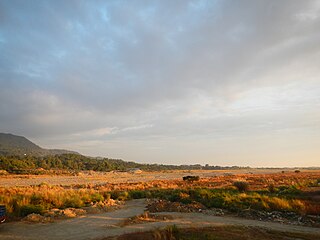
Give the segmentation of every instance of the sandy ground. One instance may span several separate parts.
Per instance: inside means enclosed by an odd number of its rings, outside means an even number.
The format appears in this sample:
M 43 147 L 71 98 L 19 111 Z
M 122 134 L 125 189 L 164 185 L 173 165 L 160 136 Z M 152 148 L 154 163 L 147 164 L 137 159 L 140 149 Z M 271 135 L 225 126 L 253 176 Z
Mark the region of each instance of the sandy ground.
M 52 185 L 59 185 L 88 184 L 95 184 L 118 183 L 126 183 L 143 182 L 155 180 L 167 180 L 180 179 L 184 176 L 189 175 L 197 175 L 201 177 L 201 178 L 218 176 L 226 174 L 258 174 L 279 173 L 282 171 L 278 169 L 264 170 L 266 169 L 252 169 L 248 170 L 244 169 L 245 170 L 203 170 L 181 171 L 172 171 L 150 172 L 144 172 L 140 174 L 134 174 L 126 172 L 104 172 L 82 173 L 78 176 L 61 176 L 39 175 L 18 175 L 0 176 L 0 187 L 28 186 L 33 185 L 38 185 L 42 183 L 46 183 Z M 292 172 L 292 170 L 287 170 Z
M 232 217 L 220 217 L 207 215 L 200 213 L 160 213 L 158 214 L 172 215 L 174 219 L 161 222 L 155 222 L 124 226 L 126 227 L 119 227 L 119 223 L 126 219 L 143 213 L 146 207 L 146 201 L 143 199 L 128 201 L 124 207 L 118 210 L 101 214 L 81 216 L 83 217 L 67 220 L 62 220 L 57 222 L 44 224 L 33 224 L 21 222 L 13 222 L 0 225 L 0 240 L 32 240 L 37 239 L 42 240 L 52 240 L 56 239 L 67 240 L 98 239 L 102 239 L 106 237 L 121 235 L 127 233 L 152 230 L 157 228 L 175 224 L 180 227 L 204 227 L 230 225 L 263 227 L 272 230 L 291 232 L 316 234 L 320 236 L 320 229 L 300 226 L 285 225 L 277 223 L 263 222 L 254 220 L 250 220 Z

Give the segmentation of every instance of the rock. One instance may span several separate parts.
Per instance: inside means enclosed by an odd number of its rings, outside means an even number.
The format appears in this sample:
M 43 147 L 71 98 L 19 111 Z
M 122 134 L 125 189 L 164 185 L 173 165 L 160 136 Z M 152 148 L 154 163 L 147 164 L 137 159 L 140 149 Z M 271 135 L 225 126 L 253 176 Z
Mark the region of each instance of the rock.
M 32 223 L 45 223 L 52 222 L 53 220 L 52 218 L 43 216 L 39 214 L 32 213 L 32 214 L 27 215 L 26 217 L 21 220 L 27 222 Z

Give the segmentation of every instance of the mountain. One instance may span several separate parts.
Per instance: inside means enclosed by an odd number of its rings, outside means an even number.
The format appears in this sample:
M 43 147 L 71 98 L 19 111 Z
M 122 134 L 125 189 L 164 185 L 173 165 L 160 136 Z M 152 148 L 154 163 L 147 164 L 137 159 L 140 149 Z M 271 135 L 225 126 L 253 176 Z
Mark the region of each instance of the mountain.
M 35 144 L 26 138 L 24 137 L 6 133 L 0 133 L 0 155 L 29 155 L 40 156 L 51 155 L 64 154 L 68 153 L 79 154 L 76 152 L 66 150 L 54 149 L 45 149 Z

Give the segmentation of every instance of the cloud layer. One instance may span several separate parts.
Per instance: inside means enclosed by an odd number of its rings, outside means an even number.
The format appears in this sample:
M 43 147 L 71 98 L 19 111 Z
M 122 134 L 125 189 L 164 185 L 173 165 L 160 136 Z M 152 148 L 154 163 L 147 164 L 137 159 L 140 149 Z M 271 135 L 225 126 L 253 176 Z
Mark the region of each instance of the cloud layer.
M 84 1 L 8 1 L 0 1 L 0 131 L 25 135 L 43 146 L 70 148 L 86 154 L 118 157 L 143 162 L 180 163 L 203 163 L 227 165 L 288 165 L 319 165 L 320 150 L 317 146 L 320 140 L 320 69 L 320 4 L 315 1 Z

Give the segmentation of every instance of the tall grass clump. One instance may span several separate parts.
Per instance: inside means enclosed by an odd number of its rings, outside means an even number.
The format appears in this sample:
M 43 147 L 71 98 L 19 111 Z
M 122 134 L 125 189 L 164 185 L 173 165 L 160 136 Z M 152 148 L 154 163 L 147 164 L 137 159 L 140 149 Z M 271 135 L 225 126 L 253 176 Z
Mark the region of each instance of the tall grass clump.
M 96 190 L 92 189 L 66 189 L 62 187 L 58 186 L 53 186 L 41 184 L 37 186 L 27 187 L 0 188 L 0 204 L 6 205 L 9 216 L 23 217 L 24 216 L 31 213 L 42 213 L 46 210 L 53 208 L 57 208 L 62 209 L 70 207 L 74 208 L 78 208 L 86 206 L 92 203 L 98 202 L 102 202 L 110 199 L 110 194 Z

